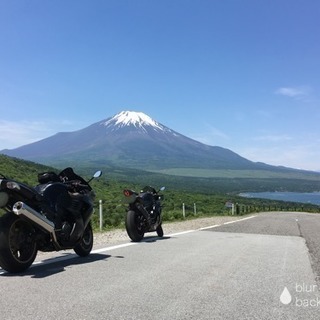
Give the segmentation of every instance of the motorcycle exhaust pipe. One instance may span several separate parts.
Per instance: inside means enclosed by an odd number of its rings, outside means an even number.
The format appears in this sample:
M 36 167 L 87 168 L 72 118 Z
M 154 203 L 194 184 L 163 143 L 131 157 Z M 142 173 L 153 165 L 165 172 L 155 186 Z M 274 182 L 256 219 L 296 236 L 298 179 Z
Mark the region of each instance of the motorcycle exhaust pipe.
M 57 243 L 57 241 L 55 231 L 55 227 L 53 222 L 49 220 L 44 216 L 29 206 L 24 203 L 24 202 L 19 201 L 14 204 L 13 209 L 13 213 L 17 215 L 21 215 L 25 217 L 33 222 L 40 227 L 49 232 L 52 236 L 55 243 Z

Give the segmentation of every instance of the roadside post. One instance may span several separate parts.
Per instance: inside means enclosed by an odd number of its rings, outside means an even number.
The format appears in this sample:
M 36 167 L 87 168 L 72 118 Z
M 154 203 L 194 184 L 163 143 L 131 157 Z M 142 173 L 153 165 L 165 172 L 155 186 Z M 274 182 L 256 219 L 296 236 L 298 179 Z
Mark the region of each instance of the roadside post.
M 235 213 L 235 206 L 233 202 L 232 201 L 228 201 L 225 203 L 225 207 L 231 209 L 231 215 L 234 215 Z
M 102 231 L 103 223 L 103 213 L 102 200 L 99 200 L 99 221 L 100 231 Z

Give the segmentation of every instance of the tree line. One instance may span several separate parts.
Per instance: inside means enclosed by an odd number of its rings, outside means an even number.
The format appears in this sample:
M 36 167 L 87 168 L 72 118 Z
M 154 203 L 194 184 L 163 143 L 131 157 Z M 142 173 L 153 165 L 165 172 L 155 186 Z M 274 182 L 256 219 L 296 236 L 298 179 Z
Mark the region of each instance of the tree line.
M 254 212 L 269 211 L 298 211 L 319 212 L 319 207 L 314 205 L 262 199 L 245 198 L 238 196 L 233 182 L 231 189 L 226 187 L 227 182 L 221 180 L 221 184 L 224 188 L 213 188 L 205 184 L 209 181 L 202 179 L 188 179 L 179 185 L 171 182 L 172 177 L 166 178 L 147 173 L 143 176 L 134 175 L 134 169 L 126 178 L 122 172 L 120 176 L 113 175 L 109 175 L 107 171 L 101 178 L 92 181 L 91 185 L 96 194 L 95 203 L 95 212 L 92 219 L 94 228 L 99 229 L 99 201 L 102 201 L 104 218 L 103 223 L 103 228 L 108 229 L 118 227 L 124 227 L 124 223 L 127 206 L 124 201 L 123 190 L 127 188 L 139 191 L 146 185 L 151 185 L 157 189 L 161 188 L 160 181 L 168 184 L 165 191 L 162 192 L 164 196 L 163 207 L 163 221 L 173 221 L 207 216 L 222 215 L 229 215 L 233 213 L 226 203 L 234 203 L 235 207 L 234 214 L 241 215 Z M 57 169 L 27 161 L 0 155 L 0 174 L 31 186 L 38 185 L 37 177 L 40 172 L 50 171 L 59 172 Z M 85 179 L 89 179 L 94 170 L 86 170 L 82 169 L 78 174 L 82 175 Z M 229 186 L 232 182 L 228 181 Z M 244 191 L 242 188 L 239 192 Z

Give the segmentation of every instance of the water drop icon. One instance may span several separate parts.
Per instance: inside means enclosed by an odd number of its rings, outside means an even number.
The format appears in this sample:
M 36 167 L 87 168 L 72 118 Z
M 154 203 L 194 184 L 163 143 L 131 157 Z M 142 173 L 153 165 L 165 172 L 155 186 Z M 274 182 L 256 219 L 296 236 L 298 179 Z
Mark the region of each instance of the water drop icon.
M 292 299 L 292 297 L 288 289 L 286 288 L 288 287 L 285 287 L 280 297 L 280 299 L 281 303 L 287 305 L 291 303 Z

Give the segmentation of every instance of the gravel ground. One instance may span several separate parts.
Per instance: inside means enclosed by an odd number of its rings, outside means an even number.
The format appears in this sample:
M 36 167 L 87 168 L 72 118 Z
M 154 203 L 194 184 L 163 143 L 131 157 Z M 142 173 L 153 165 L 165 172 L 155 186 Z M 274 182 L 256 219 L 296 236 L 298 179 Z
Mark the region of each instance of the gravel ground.
M 220 225 L 226 222 L 238 220 L 244 217 L 242 216 L 216 216 L 208 218 L 200 218 L 189 220 L 167 223 L 163 223 L 164 236 L 166 235 L 184 231 L 189 230 L 196 230 L 201 228 L 210 226 L 215 225 Z M 97 246 L 112 244 L 122 242 L 131 241 L 124 229 L 114 229 L 109 231 L 103 232 L 96 232 L 94 235 L 94 245 Z M 157 233 L 149 233 L 152 235 Z

